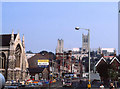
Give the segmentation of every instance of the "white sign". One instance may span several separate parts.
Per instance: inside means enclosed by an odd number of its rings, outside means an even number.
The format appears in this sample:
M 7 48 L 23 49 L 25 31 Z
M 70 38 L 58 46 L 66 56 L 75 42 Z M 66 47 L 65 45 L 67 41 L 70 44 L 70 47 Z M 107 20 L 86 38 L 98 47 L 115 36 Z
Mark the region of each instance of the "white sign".
M 38 65 L 49 65 L 49 62 L 38 62 Z

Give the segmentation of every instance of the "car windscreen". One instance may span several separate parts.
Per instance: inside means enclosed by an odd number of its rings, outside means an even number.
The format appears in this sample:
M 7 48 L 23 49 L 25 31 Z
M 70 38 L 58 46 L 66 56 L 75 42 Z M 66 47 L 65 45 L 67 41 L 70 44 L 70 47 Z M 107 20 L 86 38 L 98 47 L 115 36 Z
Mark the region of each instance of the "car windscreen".
M 72 83 L 69 81 L 65 81 L 65 83 Z

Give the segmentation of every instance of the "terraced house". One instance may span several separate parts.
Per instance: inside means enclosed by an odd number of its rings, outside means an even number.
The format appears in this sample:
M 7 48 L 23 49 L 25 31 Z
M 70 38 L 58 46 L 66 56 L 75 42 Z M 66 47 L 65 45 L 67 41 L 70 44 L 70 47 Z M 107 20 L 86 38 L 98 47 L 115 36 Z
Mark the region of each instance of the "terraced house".
M 98 62 L 97 62 L 95 66 L 96 68 L 96 70 L 99 74 L 101 78 L 101 81 L 105 81 L 103 82 L 108 83 L 111 81 L 118 81 L 120 77 L 120 61 L 118 56 L 117 58 L 115 54 L 114 56 L 111 57 L 111 56 L 108 57 L 102 56 Z

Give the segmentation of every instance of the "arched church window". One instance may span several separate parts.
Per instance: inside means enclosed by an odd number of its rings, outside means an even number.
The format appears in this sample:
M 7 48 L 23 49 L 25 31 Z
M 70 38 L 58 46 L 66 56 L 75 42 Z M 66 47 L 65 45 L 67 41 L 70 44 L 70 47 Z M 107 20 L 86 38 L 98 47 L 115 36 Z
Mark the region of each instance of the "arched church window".
M 6 57 L 4 53 L 2 53 L 4 52 L 0 53 L 0 67 L 1 69 L 5 69 L 6 61 Z
M 19 44 L 18 44 L 15 51 L 15 59 L 16 59 L 15 63 L 15 67 L 20 67 L 20 63 L 21 55 L 21 48 Z
M 84 37 L 84 42 L 86 42 L 86 39 Z
M 86 38 L 86 42 L 88 42 L 88 38 Z

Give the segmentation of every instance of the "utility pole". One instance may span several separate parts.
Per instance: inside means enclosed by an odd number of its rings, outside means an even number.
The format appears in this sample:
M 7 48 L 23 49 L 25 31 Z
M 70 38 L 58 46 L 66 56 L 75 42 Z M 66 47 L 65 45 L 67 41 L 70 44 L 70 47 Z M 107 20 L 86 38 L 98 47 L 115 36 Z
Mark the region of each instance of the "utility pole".
M 48 74 L 48 78 L 49 84 L 49 89 L 50 89 L 50 58 L 49 61 L 49 66 L 48 64 L 49 68 L 48 72 L 49 70 Z
M 88 52 L 89 60 L 89 78 L 88 83 L 89 81 L 88 88 L 91 88 L 90 79 L 90 30 L 88 29 L 83 28 L 75 27 L 76 30 L 83 29 L 83 30 L 87 30 L 88 32 L 88 48 L 89 54 Z

